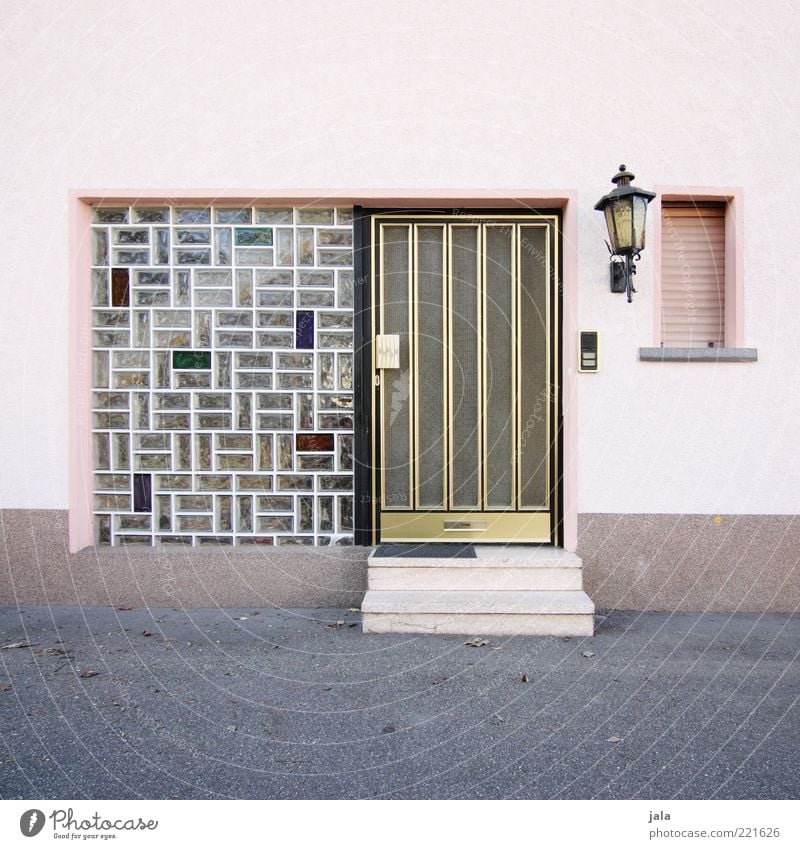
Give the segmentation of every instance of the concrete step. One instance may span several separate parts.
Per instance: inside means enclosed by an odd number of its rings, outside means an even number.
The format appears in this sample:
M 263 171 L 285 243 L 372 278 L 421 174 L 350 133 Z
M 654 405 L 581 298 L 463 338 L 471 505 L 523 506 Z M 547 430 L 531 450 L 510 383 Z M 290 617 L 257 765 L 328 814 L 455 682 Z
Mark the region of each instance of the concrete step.
M 582 561 L 578 555 L 555 548 L 492 546 L 476 546 L 476 558 L 377 557 L 370 555 L 368 562 L 368 586 L 369 590 L 435 591 L 458 590 L 481 591 L 578 591 L 582 589 Z
M 594 633 L 594 605 L 583 591 L 469 591 L 465 590 L 435 591 L 390 591 L 368 590 L 362 604 L 362 620 L 364 633 L 435 633 L 446 634 L 587 636 Z

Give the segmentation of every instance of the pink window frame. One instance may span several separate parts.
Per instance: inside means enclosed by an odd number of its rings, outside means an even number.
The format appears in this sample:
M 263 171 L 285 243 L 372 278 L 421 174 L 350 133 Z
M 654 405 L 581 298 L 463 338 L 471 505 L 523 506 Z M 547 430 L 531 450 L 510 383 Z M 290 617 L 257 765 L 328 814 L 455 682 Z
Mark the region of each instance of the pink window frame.
M 650 212 L 653 224 L 653 332 L 654 346 L 662 346 L 661 296 L 662 242 L 662 205 L 663 201 L 725 202 L 725 295 L 724 346 L 730 348 L 744 347 L 744 269 L 742 188 L 732 188 L 656 186 L 657 197 L 650 203 Z

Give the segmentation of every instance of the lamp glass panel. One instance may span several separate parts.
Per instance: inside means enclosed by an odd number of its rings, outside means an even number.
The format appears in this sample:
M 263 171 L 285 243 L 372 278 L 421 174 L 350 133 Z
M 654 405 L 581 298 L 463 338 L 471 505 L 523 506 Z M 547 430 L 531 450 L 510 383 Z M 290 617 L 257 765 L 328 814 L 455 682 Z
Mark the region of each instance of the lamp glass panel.
M 635 196 L 633 200 L 633 237 L 632 246 L 635 252 L 641 251 L 645 245 L 645 230 L 647 202 L 644 197 Z
M 613 205 L 610 201 L 605 207 L 603 211 L 605 216 L 607 228 L 613 252 L 617 252 L 619 248 L 619 240 L 616 229 L 616 223 L 613 212 Z
M 612 212 L 617 240 L 617 244 L 613 246 L 619 251 L 626 251 L 631 249 L 633 240 L 633 221 L 631 197 L 629 196 L 613 200 L 610 205 Z

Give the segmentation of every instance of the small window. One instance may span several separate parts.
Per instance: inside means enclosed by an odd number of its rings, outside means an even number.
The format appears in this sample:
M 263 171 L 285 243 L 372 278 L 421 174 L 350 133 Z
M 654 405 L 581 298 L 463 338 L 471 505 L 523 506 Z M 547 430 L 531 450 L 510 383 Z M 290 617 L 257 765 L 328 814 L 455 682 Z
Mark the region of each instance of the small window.
M 665 200 L 662 204 L 661 227 L 661 343 L 663 347 L 720 347 L 725 345 L 726 311 L 726 203 Z

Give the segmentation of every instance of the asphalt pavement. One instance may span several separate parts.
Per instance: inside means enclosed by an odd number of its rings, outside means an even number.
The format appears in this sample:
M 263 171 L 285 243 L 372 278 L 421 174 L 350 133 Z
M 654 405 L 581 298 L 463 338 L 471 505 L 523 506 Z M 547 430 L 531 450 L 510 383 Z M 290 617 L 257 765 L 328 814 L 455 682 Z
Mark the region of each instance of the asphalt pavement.
M 797 798 L 800 785 L 798 654 L 800 650 L 800 616 L 611 612 L 599 618 L 592 638 L 485 637 L 486 643 L 463 636 L 362 635 L 358 610 L 178 610 L 0 606 L 0 794 L 1 798 L 82 799 L 251 798 L 255 799 L 478 798 L 548 799 Z

